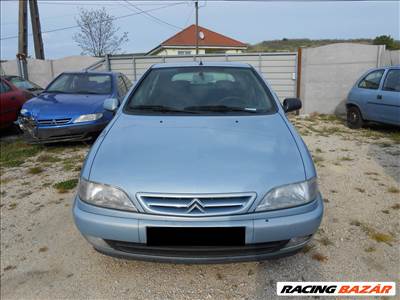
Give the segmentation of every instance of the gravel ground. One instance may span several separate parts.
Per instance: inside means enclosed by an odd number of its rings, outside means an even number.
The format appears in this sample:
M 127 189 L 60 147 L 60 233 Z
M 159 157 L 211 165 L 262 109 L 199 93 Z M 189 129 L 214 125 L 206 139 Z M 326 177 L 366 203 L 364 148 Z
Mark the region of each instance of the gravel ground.
M 80 235 L 73 224 L 71 212 L 75 181 L 62 182 L 78 178 L 80 166 L 89 146 L 80 144 L 30 148 L 17 140 L 12 142 L 17 149 L 28 149 L 29 158 L 22 162 L 7 162 L 1 166 L 1 299 L 43 299 L 86 298 L 97 299 L 120 298 L 149 298 L 162 299 L 171 298 L 222 299 L 227 298 L 274 299 L 277 281 L 399 281 L 400 192 L 400 135 L 380 128 L 351 131 L 335 118 L 327 116 L 313 116 L 305 118 L 294 117 L 293 121 L 298 128 L 315 159 L 318 171 L 321 191 L 325 200 L 325 215 L 319 231 L 308 247 L 302 252 L 287 258 L 262 262 L 210 265 L 178 265 L 119 260 L 101 255 L 94 251 Z M 7 149 L 2 138 L 2 151 Z M 8 144 L 13 139 L 6 137 Z

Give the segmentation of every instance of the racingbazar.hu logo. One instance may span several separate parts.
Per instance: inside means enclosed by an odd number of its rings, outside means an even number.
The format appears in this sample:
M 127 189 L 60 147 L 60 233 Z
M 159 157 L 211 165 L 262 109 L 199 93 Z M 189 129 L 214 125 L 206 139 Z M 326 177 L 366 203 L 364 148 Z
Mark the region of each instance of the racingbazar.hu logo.
M 395 282 L 277 282 L 277 295 L 282 296 L 339 296 L 396 296 L 396 287 Z

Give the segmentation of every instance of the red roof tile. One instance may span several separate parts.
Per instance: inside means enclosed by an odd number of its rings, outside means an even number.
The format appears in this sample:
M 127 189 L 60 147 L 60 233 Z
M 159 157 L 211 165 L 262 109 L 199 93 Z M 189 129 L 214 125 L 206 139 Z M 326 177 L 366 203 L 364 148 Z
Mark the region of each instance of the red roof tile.
M 203 32 L 204 36 L 204 39 L 198 38 L 199 46 L 210 46 L 233 47 L 247 47 L 247 45 L 241 42 L 228 37 L 205 28 L 198 25 L 199 29 L 199 32 Z M 191 25 L 176 34 L 170 38 L 161 43 L 161 46 L 193 46 L 196 44 L 195 37 L 195 25 Z

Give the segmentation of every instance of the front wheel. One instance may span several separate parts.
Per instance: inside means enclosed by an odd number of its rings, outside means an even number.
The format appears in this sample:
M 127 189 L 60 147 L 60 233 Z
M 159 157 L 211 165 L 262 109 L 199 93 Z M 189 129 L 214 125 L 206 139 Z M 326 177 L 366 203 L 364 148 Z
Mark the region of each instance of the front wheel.
M 356 107 L 354 106 L 352 106 L 347 109 L 347 124 L 349 128 L 353 129 L 357 129 L 361 128 L 364 124 L 360 110 Z

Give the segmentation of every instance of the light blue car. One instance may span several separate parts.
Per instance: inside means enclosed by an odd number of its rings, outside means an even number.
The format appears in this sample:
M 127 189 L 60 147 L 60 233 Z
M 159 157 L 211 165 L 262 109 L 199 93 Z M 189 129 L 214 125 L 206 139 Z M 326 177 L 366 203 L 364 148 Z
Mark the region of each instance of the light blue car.
M 323 201 L 317 185 L 317 175 L 309 151 L 284 113 L 302 108 L 300 100 L 295 98 L 286 99 L 282 106 L 268 84 L 254 68 L 246 64 L 228 63 L 193 63 L 183 64 L 161 64 L 152 66 L 129 92 L 121 105 L 111 99 L 105 101 L 104 106 L 107 110 L 115 112 L 115 116 L 95 142 L 85 161 L 73 209 L 76 226 L 87 240 L 97 251 L 111 256 L 135 259 L 190 263 L 208 263 L 257 260 L 294 254 L 307 244 L 320 225 L 323 213 Z
M 400 65 L 390 67 L 383 67 L 370 70 L 359 79 L 349 93 L 346 104 L 347 112 L 347 122 L 349 127 L 354 129 L 361 128 L 365 122 L 371 121 L 376 122 L 400 126 Z

